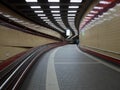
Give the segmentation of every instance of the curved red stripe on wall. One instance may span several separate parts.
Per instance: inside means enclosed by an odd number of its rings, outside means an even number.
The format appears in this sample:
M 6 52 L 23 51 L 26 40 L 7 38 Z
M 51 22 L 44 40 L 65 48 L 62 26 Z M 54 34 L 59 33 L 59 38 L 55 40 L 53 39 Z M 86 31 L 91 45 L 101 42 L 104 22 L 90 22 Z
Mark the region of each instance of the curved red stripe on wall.
M 21 53 L 20 53 L 6 60 L 1 63 L 0 64 L 0 70 L 4 69 L 6 67 L 10 64 L 21 56 L 26 53 L 26 51 Z
M 120 59 L 118 59 L 108 56 L 95 52 L 84 48 L 80 48 L 81 50 L 90 54 L 98 57 L 104 59 L 108 61 L 110 61 L 119 65 L 120 65 Z
M 93 16 L 89 16 L 85 15 L 87 16 L 83 19 L 83 21 L 80 25 L 80 27 L 81 31 L 83 27 L 84 28 L 87 24 L 91 22 L 91 20 L 93 20 L 98 17 L 98 16 L 103 14 L 103 13 L 108 11 L 109 9 L 114 7 L 116 4 L 120 3 L 120 0 L 100 0 L 99 3 L 95 6 L 94 5 L 93 9 L 87 14 L 93 14 Z M 111 2 L 109 4 L 101 3 L 100 2 L 101 1 Z M 91 13 L 91 11 L 98 11 L 98 13 Z M 98 7 L 104 8 L 103 9 L 97 8 L 94 7 Z M 86 17 L 89 17 L 91 19 L 86 19 Z

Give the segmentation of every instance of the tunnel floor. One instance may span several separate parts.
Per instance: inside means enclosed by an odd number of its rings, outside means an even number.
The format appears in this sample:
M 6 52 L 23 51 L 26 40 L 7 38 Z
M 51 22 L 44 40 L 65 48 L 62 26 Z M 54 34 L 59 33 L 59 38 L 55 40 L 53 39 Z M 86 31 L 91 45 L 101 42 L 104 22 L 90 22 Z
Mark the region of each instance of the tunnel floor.
M 20 90 L 120 90 L 120 73 L 118 69 L 114 68 L 114 66 L 111 66 L 102 62 L 101 60 L 94 58 L 84 53 L 78 49 L 76 45 L 74 45 L 70 44 L 72 45 L 67 45 L 60 47 L 57 48 L 48 52 L 40 57 L 38 61 L 33 67 L 28 74 L 23 83 L 21 86 Z

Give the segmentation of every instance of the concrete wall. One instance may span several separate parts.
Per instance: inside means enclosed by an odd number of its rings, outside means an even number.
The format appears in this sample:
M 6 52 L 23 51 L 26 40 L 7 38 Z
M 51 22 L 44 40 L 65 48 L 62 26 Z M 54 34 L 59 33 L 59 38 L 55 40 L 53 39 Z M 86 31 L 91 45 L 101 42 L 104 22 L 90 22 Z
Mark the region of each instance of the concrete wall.
M 80 46 L 97 52 L 100 53 L 105 54 L 105 55 L 119 59 L 120 59 L 120 10 L 119 12 L 120 8 L 120 5 L 118 5 L 113 8 L 113 9 L 108 11 L 107 14 L 103 15 L 103 17 L 99 18 L 101 19 L 95 21 L 92 25 L 86 26 L 82 31 L 81 29 L 80 36 Z
M 3 60 L 9 59 L 8 58 L 17 54 L 23 51 L 27 50 L 27 48 L 22 48 L 25 47 L 33 47 L 46 44 L 50 43 L 57 42 L 57 41 L 50 39 L 42 37 L 37 36 L 30 34 L 29 34 L 22 32 L 12 29 L 9 28 L 4 26 L 0 26 L 0 58 L 1 62 Z

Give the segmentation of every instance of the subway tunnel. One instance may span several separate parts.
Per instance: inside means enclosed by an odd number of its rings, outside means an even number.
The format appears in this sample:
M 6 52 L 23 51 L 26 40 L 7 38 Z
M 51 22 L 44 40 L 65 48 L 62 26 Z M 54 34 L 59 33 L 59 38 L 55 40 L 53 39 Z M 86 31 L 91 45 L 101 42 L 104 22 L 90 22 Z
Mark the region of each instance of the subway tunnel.
M 120 90 L 120 0 L 0 0 L 0 90 Z

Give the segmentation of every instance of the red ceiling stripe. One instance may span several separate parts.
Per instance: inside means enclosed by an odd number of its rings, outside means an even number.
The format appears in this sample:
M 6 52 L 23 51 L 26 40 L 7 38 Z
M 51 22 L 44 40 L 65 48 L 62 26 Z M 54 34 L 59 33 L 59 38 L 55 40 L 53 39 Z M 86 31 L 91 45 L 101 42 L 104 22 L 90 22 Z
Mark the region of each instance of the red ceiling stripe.
M 90 16 L 89 15 L 90 19 L 88 19 L 84 20 L 84 23 L 80 26 L 80 30 L 81 29 L 92 20 L 96 17 L 98 17 L 98 15 L 102 15 L 103 13 L 108 11 L 109 9 L 114 7 L 117 3 L 120 3 L 120 0 L 100 0 L 103 1 L 107 1 L 112 3 L 108 4 L 104 4 L 99 2 L 95 7 L 103 7 L 103 9 L 94 9 L 94 7 L 92 11 L 98 11 L 98 13 L 91 13 L 91 12 L 88 14 L 93 14 L 95 16 Z M 85 19 L 85 18 L 84 17 L 84 19 Z M 88 17 L 88 16 L 87 16 L 87 17 Z

